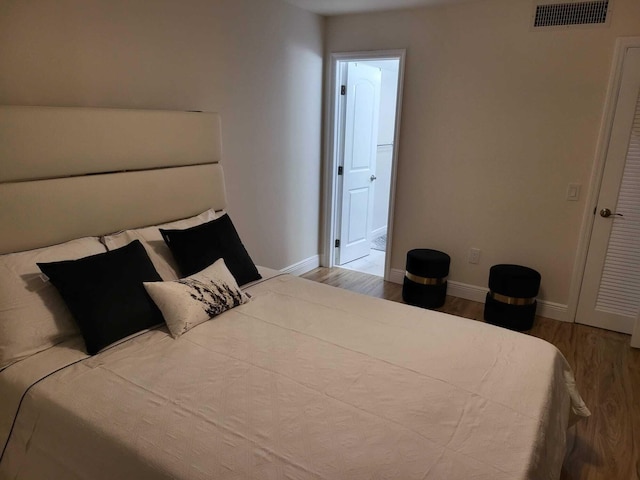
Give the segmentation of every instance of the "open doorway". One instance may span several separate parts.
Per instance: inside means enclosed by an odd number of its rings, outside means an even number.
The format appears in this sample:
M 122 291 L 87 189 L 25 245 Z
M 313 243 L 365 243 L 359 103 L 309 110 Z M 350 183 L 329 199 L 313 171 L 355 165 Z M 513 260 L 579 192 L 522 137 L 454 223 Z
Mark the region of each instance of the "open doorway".
M 327 128 L 329 135 L 325 198 L 330 200 L 325 207 L 325 253 L 323 265 L 341 267 L 387 278 L 389 267 L 389 254 L 391 245 L 397 150 L 404 51 L 332 54 L 330 92 L 331 105 Z

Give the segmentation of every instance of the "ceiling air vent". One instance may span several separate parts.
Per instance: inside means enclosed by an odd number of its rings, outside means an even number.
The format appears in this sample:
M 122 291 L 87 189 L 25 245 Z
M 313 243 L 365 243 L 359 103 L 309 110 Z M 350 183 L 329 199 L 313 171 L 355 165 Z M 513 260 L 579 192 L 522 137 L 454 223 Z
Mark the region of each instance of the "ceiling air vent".
M 561 3 L 535 4 L 535 8 L 533 24 L 533 28 L 544 27 L 563 27 L 583 25 L 602 25 L 606 23 L 610 0 Z

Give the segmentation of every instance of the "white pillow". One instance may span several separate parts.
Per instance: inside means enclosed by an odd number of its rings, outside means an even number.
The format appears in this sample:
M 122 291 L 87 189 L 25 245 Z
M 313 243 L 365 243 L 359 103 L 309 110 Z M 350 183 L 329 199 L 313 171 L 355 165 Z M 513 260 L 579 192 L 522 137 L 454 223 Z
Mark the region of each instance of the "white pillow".
M 247 302 L 249 298 L 239 288 L 233 276 L 226 266 L 223 259 L 219 259 L 214 264 L 191 276 L 176 281 L 162 282 L 144 282 L 145 288 L 161 312 L 172 336 L 177 338 L 192 328 L 216 316 L 225 311 Z
M 80 333 L 65 303 L 54 286 L 50 282 L 43 280 L 41 272 L 36 263 L 76 259 L 105 252 L 106 250 L 97 237 L 88 237 L 74 240 L 54 246 L 22 252 L 0 255 L 0 370 L 12 363 L 57 344 Z
M 160 225 L 136 229 L 128 230 L 111 235 L 102 237 L 102 241 L 110 251 L 124 246 L 135 240 L 139 240 L 145 248 L 155 268 L 163 280 L 177 280 L 181 275 L 178 267 L 170 251 L 159 232 L 159 228 L 168 229 L 185 229 L 208 222 L 217 218 L 225 212 L 217 213 L 210 209 L 196 216 Z

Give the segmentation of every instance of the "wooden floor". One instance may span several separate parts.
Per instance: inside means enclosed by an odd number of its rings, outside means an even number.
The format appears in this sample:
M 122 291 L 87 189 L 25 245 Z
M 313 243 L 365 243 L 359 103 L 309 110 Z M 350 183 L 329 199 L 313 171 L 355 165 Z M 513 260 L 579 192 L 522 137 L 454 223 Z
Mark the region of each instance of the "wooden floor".
M 587 326 L 537 317 L 533 329 L 528 333 L 553 343 L 564 355 L 574 370 L 578 387 L 584 400 L 592 412 L 592 416 L 579 422 L 574 429 L 573 446 L 569 451 L 563 467 L 561 480 L 640 480 L 640 349 L 631 349 L 629 336 Z M 308 279 L 372 296 L 401 302 L 401 286 L 384 281 L 379 277 L 338 268 L 318 268 L 303 276 Z M 447 313 L 482 321 L 484 304 L 453 297 L 447 297 L 445 305 L 439 310 Z

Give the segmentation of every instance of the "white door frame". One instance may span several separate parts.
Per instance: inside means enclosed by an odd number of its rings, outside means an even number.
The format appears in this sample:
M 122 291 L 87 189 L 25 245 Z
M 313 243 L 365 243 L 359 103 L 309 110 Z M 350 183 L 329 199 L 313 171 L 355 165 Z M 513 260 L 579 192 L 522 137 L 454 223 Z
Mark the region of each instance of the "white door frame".
M 635 327 L 633 332 L 632 335 L 630 343 L 631 347 L 638 348 L 640 349 L 640 312 L 637 317 Z
M 337 90 L 338 63 L 348 61 L 390 60 L 395 59 L 399 60 L 398 82 L 391 179 L 385 260 L 384 279 L 389 280 L 391 250 L 393 238 L 393 226 L 399 141 L 406 49 L 391 50 L 331 53 L 328 60 L 329 67 L 326 72 L 325 91 L 325 119 L 324 123 L 325 139 L 323 177 L 323 191 L 322 252 L 320 260 L 321 267 L 333 267 L 335 263 L 336 213 L 338 202 L 338 171 L 340 139 L 338 132 L 339 124 L 336 120 L 339 109 L 339 96 Z
M 597 206 L 612 129 L 615 110 L 619 94 L 622 75 L 623 62 L 628 49 L 640 47 L 640 36 L 634 37 L 619 37 L 616 41 L 612 66 L 610 74 L 605 103 L 594 163 L 591 175 L 578 246 L 575 259 L 569 296 L 568 311 L 568 319 L 575 323 L 581 287 L 587 261 L 588 249 L 595 218 L 594 210 Z

